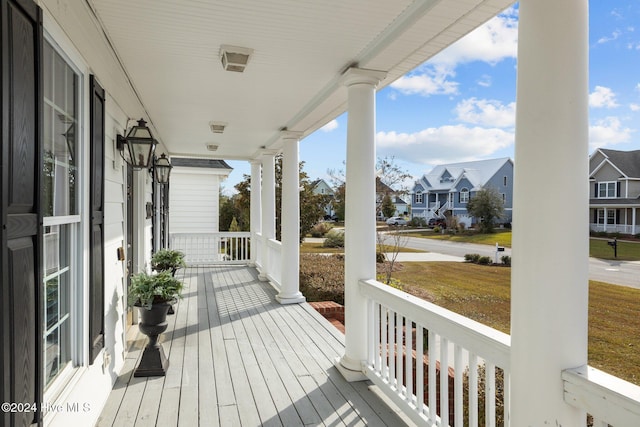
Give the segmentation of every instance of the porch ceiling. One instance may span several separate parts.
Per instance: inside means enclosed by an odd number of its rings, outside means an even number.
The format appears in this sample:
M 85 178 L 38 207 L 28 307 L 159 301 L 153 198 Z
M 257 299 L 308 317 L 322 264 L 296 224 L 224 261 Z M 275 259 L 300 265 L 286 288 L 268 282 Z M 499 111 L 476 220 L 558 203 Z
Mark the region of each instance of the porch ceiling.
M 159 138 L 172 154 L 232 159 L 251 159 L 262 147 L 279 149 L 279 130 L 285 127 L 308 135 L 344 111 L 346 107 L 346 90 L 340 85 L 340 75 L 351 65 L 385 71 L 389 74 L 379 87 L 386 86 L 509 6 L 513 0 L 334 0 L 312 1 L 286 0 L 165 0 L 87 0 L 107 35 L 146 110 Z M 220 45 L 231 45 L 251 48 L 254 52 L 244 73 L 224 71 L 219 58 Z M 209 128 L 209 121 L 228 122 L 224 134 L 212 134 Z M 220 148 L 215 152 L 207 151 L 206 144 L 216 144 Z

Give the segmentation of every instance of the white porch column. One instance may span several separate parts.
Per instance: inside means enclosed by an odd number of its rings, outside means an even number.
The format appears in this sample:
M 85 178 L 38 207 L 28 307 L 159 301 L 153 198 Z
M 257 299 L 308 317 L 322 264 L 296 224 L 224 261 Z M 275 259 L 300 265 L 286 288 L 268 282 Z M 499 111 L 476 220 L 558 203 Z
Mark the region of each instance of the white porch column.
M 299 169 L 299 139 L 303 136 L 301 132 L 282 131 L 283 145 L 282 178 L 281 241 L 282 245 L 281 268 L 281 289 L 276 298 L 281 304 L 288 304 L 305 302 L 305 298 L 299 290 L 299 262 L 300 240 L 300 208 Z
M 632 225 L 631 234 L 634 235 L 636 234 L 636 207 L 632 207 Z
M 376 247 L 376 218 L 375 169 L 376 154 L 375 145 L 375 89 L 380 80 L 384 78 L 386 73 L 378 71 L 350 68 L 343 77 L 343 83 L 348 87 L 348 116 L 346 174 L 345 243 L 345 353 L 336 365 L 348 381 L 363 380 L 362 363 L 367 357 L 366 301 L 359 292 L 359 280 L 375 279 L 376 273 L 375 255 Z
M 511 426 L 573 426 L 584 425 L 585 413 L 564 402 L 561 371 L 587 364 L 588 236 L 588 44 L 588 0 L 520 0 L 518 64 L 513 224 L 513 252 L 511 320 Z M 569 210 L 562 213 L 571 221 L 558 221 L 557 214 L 540 206 L 563 206 Z M 543 169 L 546 182 L 563 183 L 549 186 L 540 184 L 540 174 Z
M 259 280 L 267 281 L 269 272 L 268 267 L 269 264 L 268 239 L 275 239 L 275 152 L 266 152 L 261 156 L 262 168 L 262 191 L 261 195 L 262 207 L 262 253 L 262 267 L 259 276 Z
M 250 212 L 250 228 L 251 234 L 250 253 L 251 263 L 255 266 L 258 258 L 257 253 L 259 249 L 263 250 L 259 245 L 257 234 L 261 234 L 262 227 L 261 220 L 262 222 L 261 181 L 261 162 L 258 158 L 250 161 L 251 167 L 251 189 Z

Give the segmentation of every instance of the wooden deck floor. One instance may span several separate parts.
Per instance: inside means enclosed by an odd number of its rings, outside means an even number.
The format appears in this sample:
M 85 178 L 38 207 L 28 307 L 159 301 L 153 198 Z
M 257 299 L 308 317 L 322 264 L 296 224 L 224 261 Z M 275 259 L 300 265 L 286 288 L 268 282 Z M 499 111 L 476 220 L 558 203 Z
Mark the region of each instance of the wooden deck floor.
M 344 336 L 307 304 L 281 306 L 276 301 L 273 287 L 258 280 L 256 271 L 248 267 L 187 268 L 183 273 L 185 284 L 184 297 L 175 307 L 175 315 L 169 317 L 169 327 L 161 339 L 170 364 L 166 377 L 136 378 L 132 374 L 147 338 L 134 327 L 130 330 L 129 350 L 125 364 L 97 424 L 101 426 L 291 426 L 314 425 L 339 426 L 402 426 L 407 421 L 401 418 L 380 399 L 369 382 L 347 383 L 333 365 L 334 359 L 343 353 Z

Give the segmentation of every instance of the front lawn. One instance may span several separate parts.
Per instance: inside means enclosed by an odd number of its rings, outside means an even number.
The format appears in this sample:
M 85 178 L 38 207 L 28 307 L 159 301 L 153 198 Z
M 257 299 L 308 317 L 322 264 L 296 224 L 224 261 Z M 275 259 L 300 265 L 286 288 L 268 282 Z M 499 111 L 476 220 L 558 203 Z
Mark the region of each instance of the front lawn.
M 464 263 L 431 262 L 429 263 L 403 263 L 404 268 L 400 271 L 394 272 L 393 277 L 408 285 L 403 289 L 411 294 L 414 287 L 421 291 L 421 297 L 426 292 L 434 303 L 506 333 L 510 333 L 510 268 L 486 266 Z M 590 365 L 636 384 L 640 384 L 640 336 L 640 290 L 626 287 L 590 281 L 589 300 L 589 330 L 588 359 Z

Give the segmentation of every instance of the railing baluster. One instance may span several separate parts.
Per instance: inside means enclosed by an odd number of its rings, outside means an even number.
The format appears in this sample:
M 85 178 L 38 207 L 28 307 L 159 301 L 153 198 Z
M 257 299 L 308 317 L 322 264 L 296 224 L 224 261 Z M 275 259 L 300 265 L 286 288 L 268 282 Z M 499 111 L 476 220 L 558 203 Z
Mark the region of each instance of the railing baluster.
M 495 427 L 496 423 L 496 405 L 495 364 L 485 361 L 485 411 L 486 427 Z
M 396 314 L 397 321 L 396 328 L 396 382 L 399 396 L 403 394 L 403 380 L 404 376 L 403 367 L 403 355 L 402 351 L 403 347 L 403 337 L 404 317 L 399 314 Z
M 390 310 L 388 328 L 389 354 L 388 358 L 389 374 L 389 383 L 391 387 L 396 387 L 396 383 L 395 350 L 395 323 L 396 313 Z
M 503 386 L 504 388 L 504 392 L 503 396 L 504 402 L 503 409 L 504 407 L 504 427 L 509 427 L 510 425 L 510 381 L 511 375 L 510 377 L 510 372 L 503 368 L 503 374 L 504 382 Z
M 413 377 L 415 370 L 413 366 L 413 341 L 412 337 L 413 331 L 413 323 L 410 319 L 406 318 L 405 321 L 405 365 L 406 381 L 405 379 L 406 391 L 405 396 L 410 403 L 413 402 Z
M 436 392 L 437 386 L 436 363 L 437 363 L 436 356 L 436 334 L 429 328 L 428 339 L 428 391 L 428 395 L 429 417 L 433 423 L 437 418 L 437 397 Z
M 448 372 L 449 361 L 448 358 L 448 340 L 442 336 L 440 338 L 440 409 L 441 425 L 445 426 L 449 425 L 449 403 L 448 380 L 449 379 Z
M 469 427 L 478 427 L 478 357 L 474 354 L 470 354 L 469 357 Z
M 380 316 L 381 307 L 379 303 L 374 302 L 374 309 L 373 316 L 374 314 L 373 329 L 373 346 L 372 351 L 374 354 L 374 365 L 376 373 L 381 373 L 381 358 L 380 333 L 381 329 Z
M 381 356 L 381 375 L 384 380 L 389 380 L 388 359 L 388 333 L 389 311 L 385 306 L 381 313 L 381 344 L 382 355 Z
M 424 335 L 424 330 L 422 326 L 416 323 L 416 397 L 417 401 L 416 406 L 419 414 L 424 414 L 424 345 L 423 341 Z
M 462 354 L 462 348 L 460 345 L 456 344 L 454 348 L 454 424 L 457 426 L 463 426 L 463 376 L 464 368 Z

